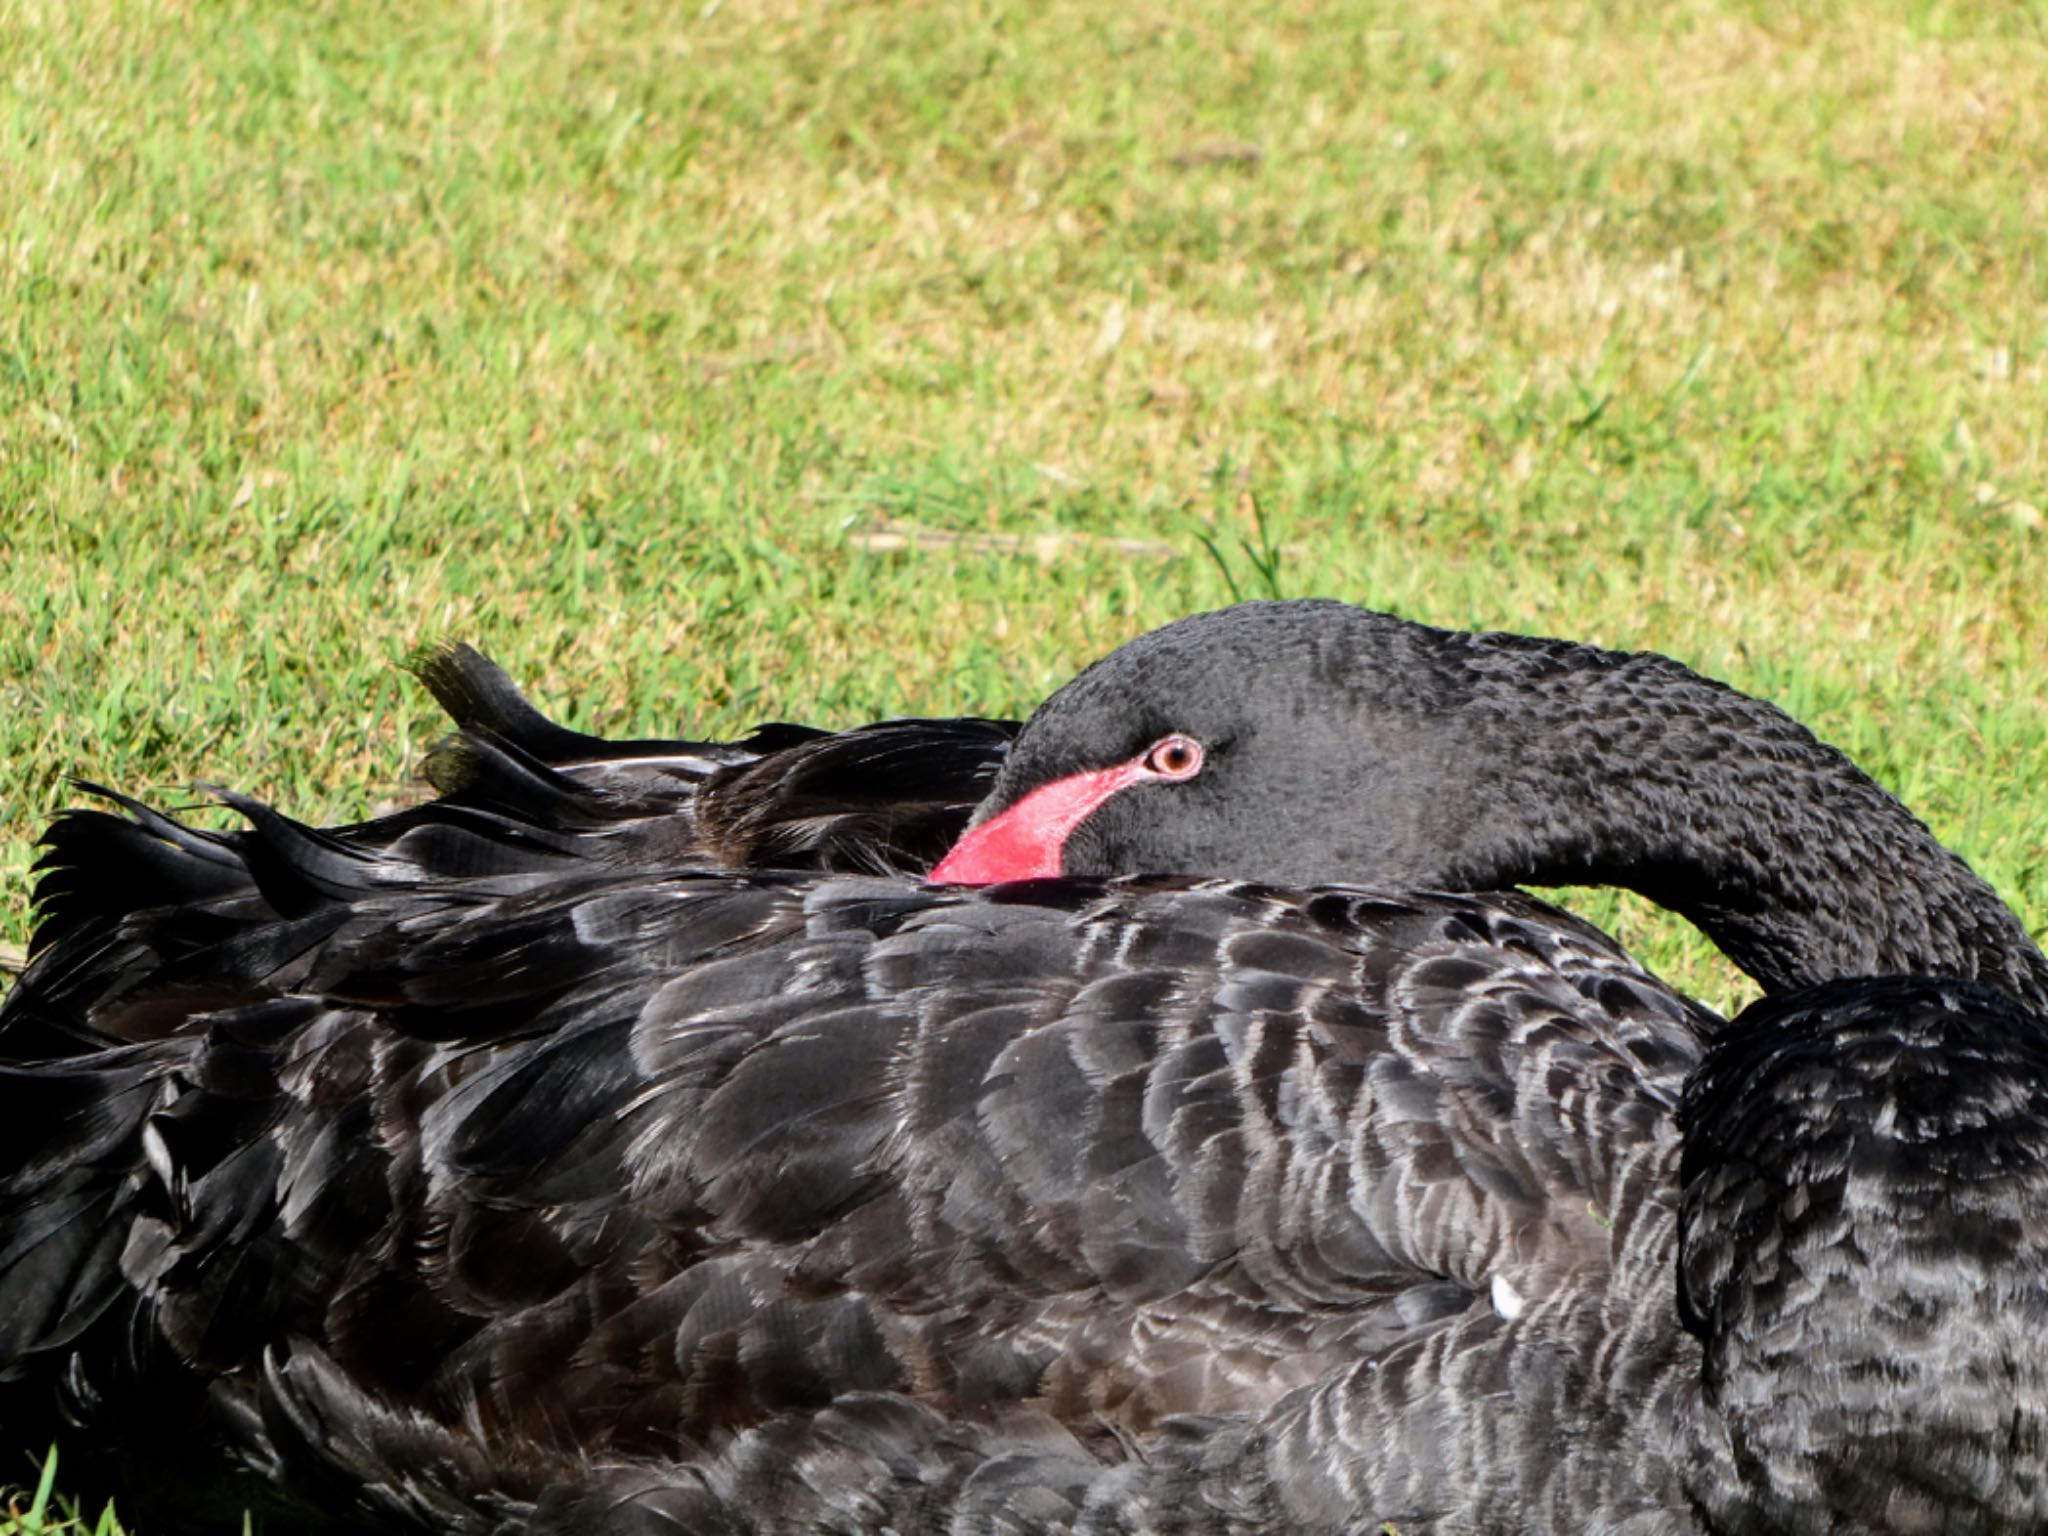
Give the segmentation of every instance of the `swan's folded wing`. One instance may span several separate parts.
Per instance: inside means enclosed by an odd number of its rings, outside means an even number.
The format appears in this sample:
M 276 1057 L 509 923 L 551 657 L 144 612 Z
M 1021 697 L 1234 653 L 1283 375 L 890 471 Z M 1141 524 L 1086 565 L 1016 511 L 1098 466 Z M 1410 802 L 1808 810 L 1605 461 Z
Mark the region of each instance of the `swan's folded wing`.
M 520 888 L 383 882 L 368 856 L 259 816 L 264 880 L 274 902 L 333 926 L 291 965 L 170 1032 L 148 1094 L 114 1074 L 128 1134 L 54 1100 L 39 1145 L 91 1136 L 95 1177 L 67 1187 L 17 1165 L 0 1188 L 12 1216 L 63 1201 L 128 1222 L 121 1266 L 98 1253 L 72 1313 L 44 1319 L 31 1349 L 70 1340 L 82 1315 L 143 1317 L 228 1395 L 254 1390 L 256 1361 L 294 1337 L 312 1340 L 354 1384 L 441 1421 L 563 1446 L 614 1444 L 674 1456 L 785 1412 L 877 1390 L 973 1409 L 1035 1398 L 1087 1435 L 1142 1432 L 1167 1413 L 1245 1411 L 1475 1306 L 1500 1306 L 1609 1260 L 1609 1217 L 1693 1060 L 1696 1019 L 1592 932 L 1522 898 L 1293 896 L 1222 884 L 1062 882 L 965 895 L 871 880 L 599 875 Z M 114 1056 L 62 1070 L 115 1073 Z

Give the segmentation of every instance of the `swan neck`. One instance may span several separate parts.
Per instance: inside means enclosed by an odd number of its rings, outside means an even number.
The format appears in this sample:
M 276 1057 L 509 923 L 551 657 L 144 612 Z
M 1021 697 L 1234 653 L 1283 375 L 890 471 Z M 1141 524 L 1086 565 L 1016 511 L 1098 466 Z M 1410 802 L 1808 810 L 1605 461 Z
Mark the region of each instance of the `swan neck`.
M 2048 1007 L 2048 961 L 1994 889 L 1940 843 L 1900 801 L 1779 709 L 1703 678 L 1661 656 L 1630 656 L 1607 668 L 1551 711 L 1505 771 L 1532 836 L 1508 884 L 1608 884 L 1633 890 L 1697 925 L 1770 993 L 1846 976 L 1911 973 L 1980 978 L 2028 1004 Z

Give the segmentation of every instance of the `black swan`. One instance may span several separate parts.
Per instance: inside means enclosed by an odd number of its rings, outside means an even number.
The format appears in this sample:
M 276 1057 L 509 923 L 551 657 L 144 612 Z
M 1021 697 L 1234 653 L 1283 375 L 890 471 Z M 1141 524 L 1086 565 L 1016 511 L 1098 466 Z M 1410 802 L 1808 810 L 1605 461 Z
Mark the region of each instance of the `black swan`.
M 976 893 L 865 879 L 621 869 L 572 839 L 529 866 L 423 880 L 388 846 L 317 835 L 257 806 L 236 845 L 155 822 L 154 894 L 188 873 L 195 903 L 105 921 L 121 869 L 68 869 L 70 919 L 0 1014 L 0 1041 L 60 1011 L 99 1048 L 0 1071 L 9 1136 L 0 1174 L 0 1425 L 11 1444 L 48 1436 L 57 1395 L 163 1529 L 254 1497 L 284 1526 L 502 1530 L 1871 1530 L 2026 1528 L 2045 1516 L 2036 1184 L 2045 1074 L 2033 1015 L 1968 982 L 1863 982 L 1758 1005 L 1701 1052 L 1714 1023 L 1576 922 L 1524 897 L 1398 896 L 1163 879 L 1030 881 Z M 1189 620 L 1092 668 L 1026 728 L 979 823 L 996 863 L 1049 834 L 1068 872 L 1119 860 L 1315 880 L 1354 858 L 1369 877 L 1444 883 L 1608 876 L 1670 895 L 1772 986 L 1883 964 L 1971 972 L 2035 1004 L 2044 964 L 2014 918 L 1892 800 L 1776 712 L 1656 659 L 1424 630 L 1330 605 L 1286 605 Z M 1128 764 L 1142 767 L 1070 828 L 1033 796 L 1064 782 L 1093 794 Z M 1302 750 L 1281 754 L 1220 712 L 1247 665 L 1262 685 L 1238 696 Z M 1215 852 L 1173 838 L 1169 799 L 1201 785 Z M 214 903 L 229 864 L 260 904 Z M 1320 774 L 1321 836 L 1298 842 Z M 1849 896 L 1802 906 L 1837 870 Z M 159 962 L 94 972 L 108 950 Z

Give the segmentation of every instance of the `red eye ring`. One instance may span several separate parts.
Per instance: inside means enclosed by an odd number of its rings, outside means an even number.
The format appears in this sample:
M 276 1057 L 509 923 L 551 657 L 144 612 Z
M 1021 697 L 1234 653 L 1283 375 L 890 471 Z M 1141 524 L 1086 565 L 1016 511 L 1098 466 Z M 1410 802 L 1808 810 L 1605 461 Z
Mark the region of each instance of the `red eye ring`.
M 1191 737 L 1176 733 L 1163 738 L 1148 749 L 1142 760 L 1146 770 L 1158 778 L 1175 781 L 1190 779 L 1199 773 L 1204 765 L 1205 755 L 1202 745 Z

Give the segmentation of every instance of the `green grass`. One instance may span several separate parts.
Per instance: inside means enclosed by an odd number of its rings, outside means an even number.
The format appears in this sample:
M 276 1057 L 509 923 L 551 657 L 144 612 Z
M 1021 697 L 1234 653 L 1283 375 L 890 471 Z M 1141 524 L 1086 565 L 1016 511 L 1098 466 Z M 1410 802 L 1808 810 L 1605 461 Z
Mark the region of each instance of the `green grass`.
M 106 1505 L 96 1520 L 86 1518 L 74 1503 L 55 1491 L 59 1456 L 53 1448 L 39 1463 L 29 1462 L 24 1470 L 34 1471 L 37 1481 L 33 1488 L 13 1488 L 0 1481 L 0 1536 L 122 1536 L 113 1505 Z
M 196 778 L 255 790 L 310 818 L 357 817 L 394 797 L 438 723 L 392 662 L 431 637 L 478 640 L 576 725 L 622 731 L 734 731 L 767 716 L 844 723 L 895 711 L 1015 713 L 1131 633 L 1241 593 L 1335 594 L 1444 624 L 1510 627 L 1664 650 L 1782 703 L 1869 765 L 2042 927 L 2048 916 L 2048 711 L 2041 698 L 2048 499 L 2048 41 L 2038 8 L 1987 2 L 1350 5 L 852 3 L 484 0 L 312 6 L 0 0 L 0 941 L 26 937 L 29 845 L 74 771 L 176 802 Z M 1741 990 L 1689 935 L 1602 897 L 1591 904 L 1663 970 L 1725 1003 Z

